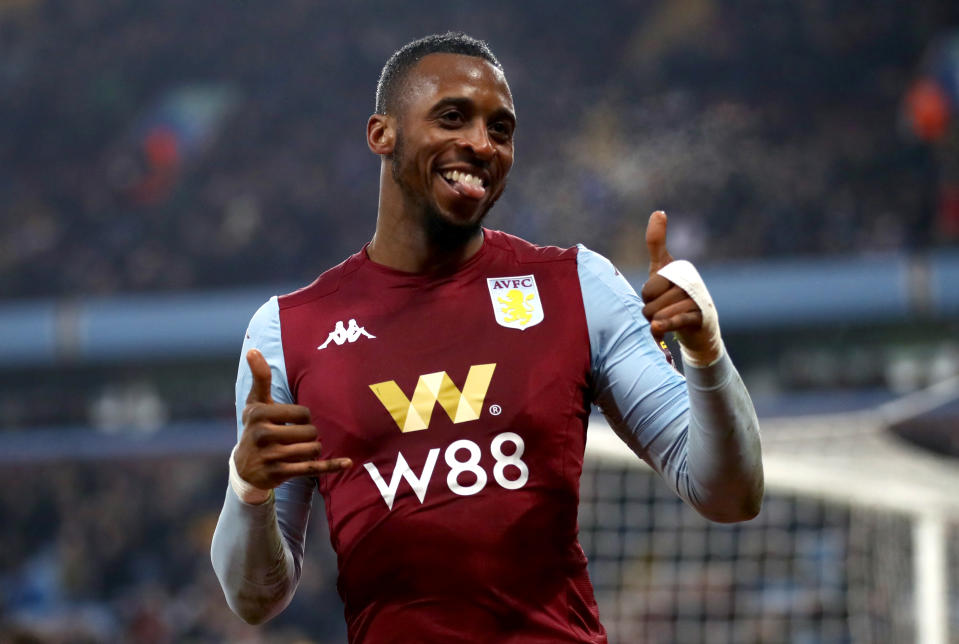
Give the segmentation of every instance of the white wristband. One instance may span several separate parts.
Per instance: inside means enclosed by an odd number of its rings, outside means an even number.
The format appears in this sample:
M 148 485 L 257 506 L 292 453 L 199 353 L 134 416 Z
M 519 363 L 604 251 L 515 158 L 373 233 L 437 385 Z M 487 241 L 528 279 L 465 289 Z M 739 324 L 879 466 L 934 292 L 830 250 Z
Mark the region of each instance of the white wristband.
M 658 273 L 685 291 L 701 310 L 703 319 L 702 327 L 709 335 L 710 350 L 703 352 L 695 352 L 690 350 L 680 341 L 680 347 L 684 363 L 697 367 L 707 367 L 718 362 L 725 352 L 719 328 L 717 311 L 712 299 L 699 273 L 693 264 L 685 260 L 676 260 L 661 268 Z M 716 355 L 711 361 L 707 356 Z
M 229 460 L 229 482 L 231 487 L 237 496 L 245 503 L 253 505 L 258 505 L 268 501 L 274 492 L 271 490 L 263 490 L 252 485 L 240 477 L 236 467 L 234 457 L 236 445 L 231 452 Z

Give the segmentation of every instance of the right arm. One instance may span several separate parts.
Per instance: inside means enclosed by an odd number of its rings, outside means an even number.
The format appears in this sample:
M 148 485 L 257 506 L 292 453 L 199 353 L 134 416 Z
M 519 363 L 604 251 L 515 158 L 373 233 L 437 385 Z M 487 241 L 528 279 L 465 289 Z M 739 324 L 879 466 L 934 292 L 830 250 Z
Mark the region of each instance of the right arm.
M 749 520 L 758 513 L 763 491 L 763 475 L 758 421 L 746 388 L 725 351 L 710 358 L 713 363 L 696 366 L 687 361 L 685 379 L 667 363 L 646 319 L 643 302 L 622 275 L 604 258 L 582 247 L 578 256 L 580 279 L 587 319 L 591 353 L 593 400 L 602 410 L 613 429 L 638 456 L 647 462 L 686 503 L 710 520 L 724 522 Z
M 271 298 L 253 317 L 246 335 L 236 385 L 239 440 L 230 457 L 230 481 L 211 547 L 213 567 L 231 609 L 248 623 L 258 624 L 272 618 L 288 605 L 299 581 L 315 476 L 349 467 L 350 459 L 319 460 L 320 446 L 307 408 L 294 404 L 288 388 L 280 334 L 277 298 Z
M 253 504 L 243 502 L 232 488 L 228 487 L 211 546 L 211 556 L 215 572 L 231 610 L 249 624 L 260 624 L 279 614 L 290 602 L 299 580 L 314 483 L 309 479 L 298 479 L 281 484 L 265 503 Z

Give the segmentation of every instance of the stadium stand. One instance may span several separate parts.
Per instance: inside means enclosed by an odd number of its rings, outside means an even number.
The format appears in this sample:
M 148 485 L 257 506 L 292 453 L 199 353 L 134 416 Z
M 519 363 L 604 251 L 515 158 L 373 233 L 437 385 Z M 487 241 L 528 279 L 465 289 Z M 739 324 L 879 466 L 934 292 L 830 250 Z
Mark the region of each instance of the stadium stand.
M 661 206 L 671 213 L 671 250 L 700 264 L 717 302 L 727 339 L 764 419 L 769 494 L 759 519 L 737 527 L 710 525 L 682 505 L 596 421 L 582 483 L 581 534 L 611 642 L 959 642 L 959 565 L 955 451 L 955 377 L 959 370 L 959 199 L 959 135 L 947 82 L 959 6 L 947 0 L 895 2 L 696 0 L 588 3 L 492 0 L 480 7 L 451 3 L 422 12 L 395 0 L 373 4 L 308 2 L 8 0 L 0 3 L 0 511 L 0 642 L 343 642 L 345 632 L 321 510 L 315 509 L 302 586 L 289 609 L 263 629 L 248 628 L 228 611 L 208 563 L 209 540 L 226 481 L 226 455 L 234 437 L 232 388 L 240 337 L 251 312 L 270 294 L 292 290 L 361 246 L 372 234 L 377 166 L 362 139 L 382 58 L 403 42 L 428 32 L 461 29 L 489 40 L 506 67 L 519 112 L 517 167 L 490 224 L 536 241 L 566 245 L 581 242 L 613 259 L 637 286 L 643 281 L 645 215 Z

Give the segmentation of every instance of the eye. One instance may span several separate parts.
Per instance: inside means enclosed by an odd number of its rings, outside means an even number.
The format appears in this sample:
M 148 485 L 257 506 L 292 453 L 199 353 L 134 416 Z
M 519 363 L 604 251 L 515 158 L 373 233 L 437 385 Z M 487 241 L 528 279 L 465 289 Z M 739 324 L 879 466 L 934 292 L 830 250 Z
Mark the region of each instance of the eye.
M 444 112 L 440 115 L 439 119 L 442 124 L 449 126 L 460 125 L 465 121 L 465 116 L 458 110 L 452 109 Z
M 511 124 L 505 121 L 497 121 L 490 124 L 489 129 L 493 136 L 502 141 L 506 141 L 513 137 L 513 128 Z

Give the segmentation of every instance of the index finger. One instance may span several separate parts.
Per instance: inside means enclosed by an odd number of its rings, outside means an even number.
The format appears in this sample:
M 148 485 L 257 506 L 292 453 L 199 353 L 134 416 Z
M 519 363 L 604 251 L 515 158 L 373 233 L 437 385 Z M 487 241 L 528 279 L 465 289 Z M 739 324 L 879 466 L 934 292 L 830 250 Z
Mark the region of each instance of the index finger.
M 645 306 L 651 304 L 654 300 L 667 292 L 674 285 L 669 280 L 662 276 L 657 274 L 652 274 L 648 280 L 644 284 L 640 292 L 641 298 Z

